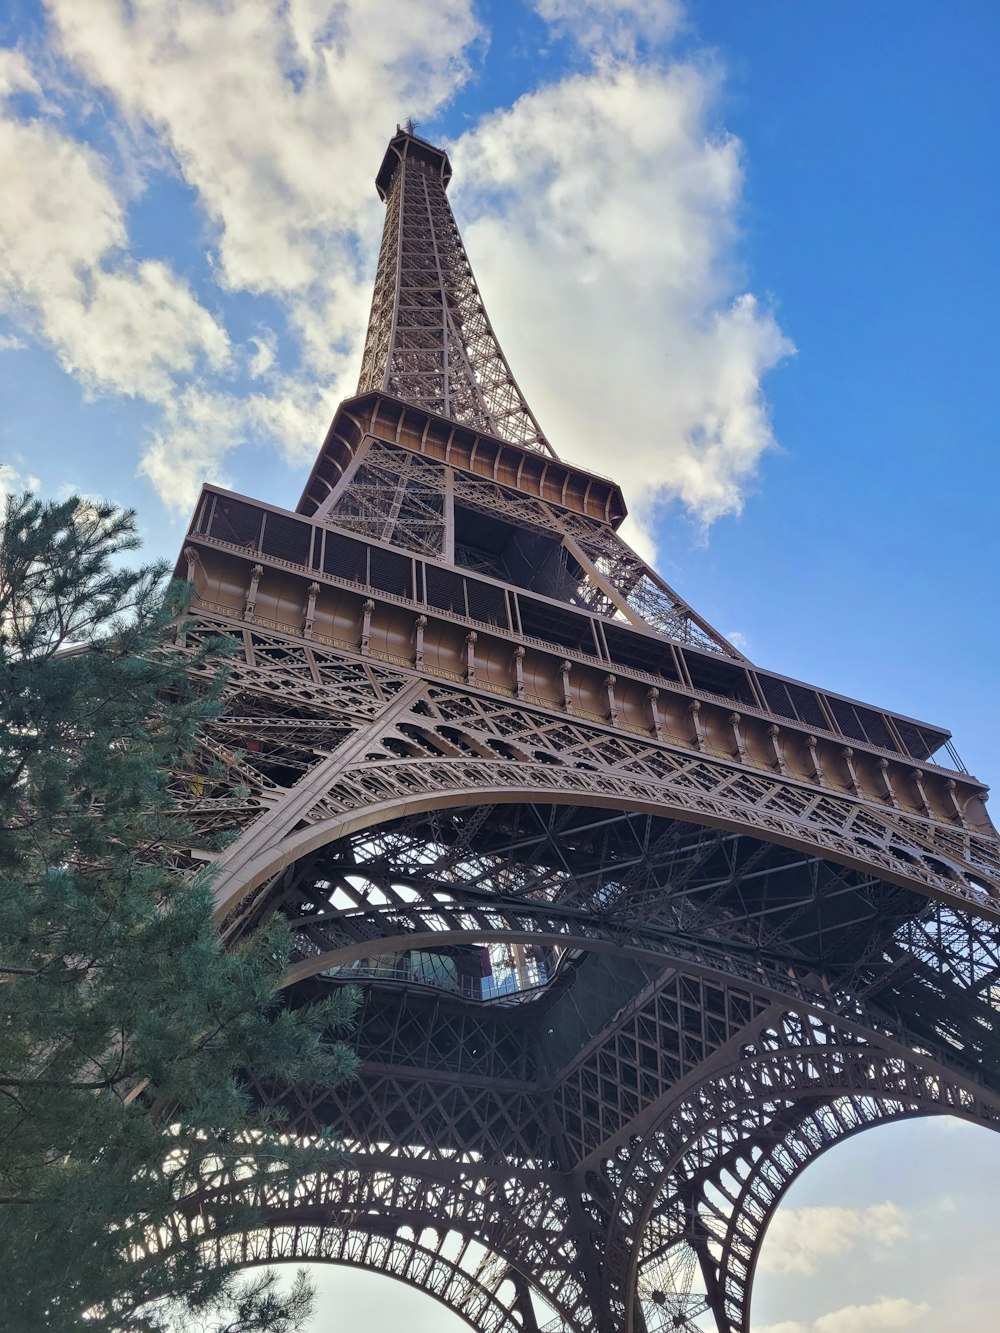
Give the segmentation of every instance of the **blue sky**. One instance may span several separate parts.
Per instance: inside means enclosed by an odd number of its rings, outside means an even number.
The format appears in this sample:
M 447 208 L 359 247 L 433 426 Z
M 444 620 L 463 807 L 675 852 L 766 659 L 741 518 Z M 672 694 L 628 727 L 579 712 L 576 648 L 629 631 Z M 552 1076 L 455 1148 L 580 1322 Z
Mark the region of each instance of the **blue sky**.
M 293 506 L 334 406 L 355 383 L 382 213 L 371 183 L 388 133 L 408 114 L 454 153 L 453 201 L 488 307 L 516 374 L 558 453 L 621 480 L 635 518 L 631 536 L 702 613 L 764 665 L 950 727 L 968 767 L 988 782 L 997 776 L 1000 735 L 993 695 L 999 631 L 992 585 L 1000 541 L 996 516 L 998 142 L 1000 9 L 990 1 L 849 3 L 554 0 L 487 2 L 192 0 L 7 0 L 0 20 L 0 487 L 34 480 L 46 495 L 74 487 L 136 506 L 149 554 L 174 558 L 202 479 Z M 996 1225 L 997 1142 L 928 1125 L 875 1132 L 823 1159 L 786 1206 L 854 1211 L 811 1218 L 810 1234 L 854 1237 L 848 1244 L 761 1274 L 756 1315 L 781 1333 L 860 1333 L 886 1328 L 953 1330 L 985 1326 L 1000 1289 L 953 1281 L 974 1250 L 975 1229 Z M 907 1217 L 872 1238 L 887 1203 Z

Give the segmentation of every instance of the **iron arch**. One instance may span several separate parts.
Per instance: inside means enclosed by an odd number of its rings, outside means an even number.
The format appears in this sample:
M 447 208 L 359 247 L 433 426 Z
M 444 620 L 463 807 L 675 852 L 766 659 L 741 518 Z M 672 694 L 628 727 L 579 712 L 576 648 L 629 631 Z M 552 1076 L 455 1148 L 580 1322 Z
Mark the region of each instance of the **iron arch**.
M 467 1253 L 470 1241 L 456 1233 L 395 1222 L 395 1230 L 367 1229 L 356 1224 L 278 1223 L 225 1238 L 215 1246 L 219 1259 L 240 1268 L 264 1265 L 311 1262 L 350 1267 L 392 1278 L 432 1298 L 479 1333 L 537 1333 L 538 1327 L 525 1282 L 502 1263 L 495 1264 L 493 1273 L 463 1268 L 459 1259 L 446 1257 L 441 1247 L 448 1236 L 458 1236 L 461 1255 Z M 437 1244 L 422 1243 L 430 1231 Z
M 833 792 L 824 798 L 835 812 L 828 823 L 787 810 L 768 810 L 763 795 L 754 803 L 746 790 L 729 791 L 735 782 L 716 781 L 717 790 L 679 789 L 668 783 L 621 774 L 611 783 L 607 774 L 596 770 L 535 764 L 510 765 L 499 761 L 394 761 L 365 764 L 348 776 L 339 771 L 340 788 L 323 792 L 320 778 L 311 820 L 261 844 L 248 833 L 219 858 L 215 886 L 217 917 L 222 922 L 246 896 L 294 861 L 345 836 L 388 823 L 402 816 L 478 804 L 502 805 L 523 802 L 586 806 L 647 814 L 745 835 L 837 863 L 856 872 L 958 904 L 965 910 L 996 918 L 1000 879 L 993 883 L 987 871 L 974 868 L 920 839 L 921 830 L 930 840 L 934 826 L 911 819 L 893 835 L 891 823 L 881 830 L 882 842 L 852 827 L 864 804 Z M 754 773 L 753 781 L 766 787 L 768 780 Z M 327 814 L 328 805 L 341 807 Z
M 762 1023 L 754 1047 L 710 1078 L 682 1091 L 648 1135 L 621 1146 L 604 1168 L 616 1191 L 607 1208 L 609 1246 L 628 1246 L 631 1254 L 620 1292 L 626 1330 L 634 1329 L 641 1274 L 674 1247 L 687 1245 L 696 1251 L 707 1290 L 707 1300 L 721 1333 L 748 1333 L 752 1277 L 769 1222 L 786 1191 L 811 1161 L 845 1138 L 890 1121 L 946 1113 L 1000 1132 L 1000 1091 L 972 1087 L 934 1060 L 918 1060 L 895 1043 L 848 1048 L 836 1022 L 830 1022 L 825 1040 L 810 1049 L 801 1043 L 778 1046 L 769 1037 L 783 1025 L 772 1015 Z M 798 1025 L 800 1015 L 784 1015 Z

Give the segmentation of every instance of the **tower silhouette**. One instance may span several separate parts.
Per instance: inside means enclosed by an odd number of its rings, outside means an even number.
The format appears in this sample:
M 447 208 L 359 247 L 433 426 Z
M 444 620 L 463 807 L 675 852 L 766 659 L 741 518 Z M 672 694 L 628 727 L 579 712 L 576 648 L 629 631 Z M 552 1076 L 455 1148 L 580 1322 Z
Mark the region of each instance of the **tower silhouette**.
M 236 640 L 224 713 L 204 729 L 202 771 L 176 774 L 176 793 L 198 828 L 232 835 L 215 877 L 220 933 L 231 944 L 279 912 L 295 930 L 290 1004 L 352 982 L 362 988 L 358 1079 L 329 1092 L 258 1084 L 258 1096 L 283 1105 L 302 1136 L 331 1123 L 343 1132 L 350 1159 L 289 1197 L 262 1198 L 262 1226 L 217 1244 L 242 1263 L 323 1259 L 385 1272 L 433 1295 L 483 1333 L 655 1333 L 710 1315 L 720 1333 L 747 1333 L 753 1269 L 769 1219 L 791 1181 L 827 1147 L 867 1127 L 918 1114 L 949 1113 L 996 1127 L 1000 1110 L 998 1019 L 1000 850 L 981 783 L 962 769 L 945 730 L 754 667 L 629 548 L 616 532 L 627 511 L 616 484 L 558 460 L 521 393 L 494 335 L 447 200 L 448 156 L 406 129 L 393 136 L 376 180 L 387 211 L 358 394 L 340 405 L 295 511 L 205 486 L 179 567 L 195 588 L 188 642 L 218 634 Z

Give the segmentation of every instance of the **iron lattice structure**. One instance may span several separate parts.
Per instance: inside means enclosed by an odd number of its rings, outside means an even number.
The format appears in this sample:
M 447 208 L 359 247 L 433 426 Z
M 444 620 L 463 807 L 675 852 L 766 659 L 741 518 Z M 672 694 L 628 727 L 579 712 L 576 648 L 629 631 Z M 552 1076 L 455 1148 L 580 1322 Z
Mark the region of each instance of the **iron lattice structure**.
M 212 1242 L 242 1262 L 321 1259 L 384 1271 L 433 1295 L 484 1333 L 652 1333 L 708 1317 L 720 1333 L 747 1333 L 753 1269 L 769 1219 L 787 1187 L 818 1154 L 852 1133 L 902 1117 L 943 1112 L 997 1127 L 1000 849 L 981 783 L 960 767 L 945 730 L 753 667 L 617 536 L 626 509 L 615 484 L 558 461 L 535 423 L 493 336 L 444 193 L 450 170 L 445 153 L 403 131 L 393 138 L 377 180 L 388 211 L 359 395 L 341 405 L 295 512 L 206 486 L 178 569 L 194 584 L 194 618 L 179 651 L 215 634 L 236 642 L 224 714 L 205 728 L 199 763 L 173 777 L 178 798 L 197 828 L 232 835 L 215 878 L 221 934 L 235 942 L 276 912 L 291 920 L 297 944 L 288 1002 L 299 1003 L 349 982 L 363 987 L 359 1079 L 331 1092 L 258 1085 L 305 1137 L 330 1123 L 344 1130 L 351 1160 L 288 1197 L 264 1197 L 261 1229 Z

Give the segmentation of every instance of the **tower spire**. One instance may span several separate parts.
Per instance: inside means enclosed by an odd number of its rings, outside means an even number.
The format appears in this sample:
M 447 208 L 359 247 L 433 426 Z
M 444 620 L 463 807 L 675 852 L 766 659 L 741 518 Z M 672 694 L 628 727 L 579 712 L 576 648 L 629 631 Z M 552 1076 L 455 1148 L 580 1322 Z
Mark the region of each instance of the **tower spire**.
M 416 135 L 413 121 L 408 121 L 391 139 L 375 182 L 387 209 L 358 392 L 382 391 L 486 433 L 556 457 L 517 384 L 490 323 L 446 195 L 452 168 L 447 154 Z

